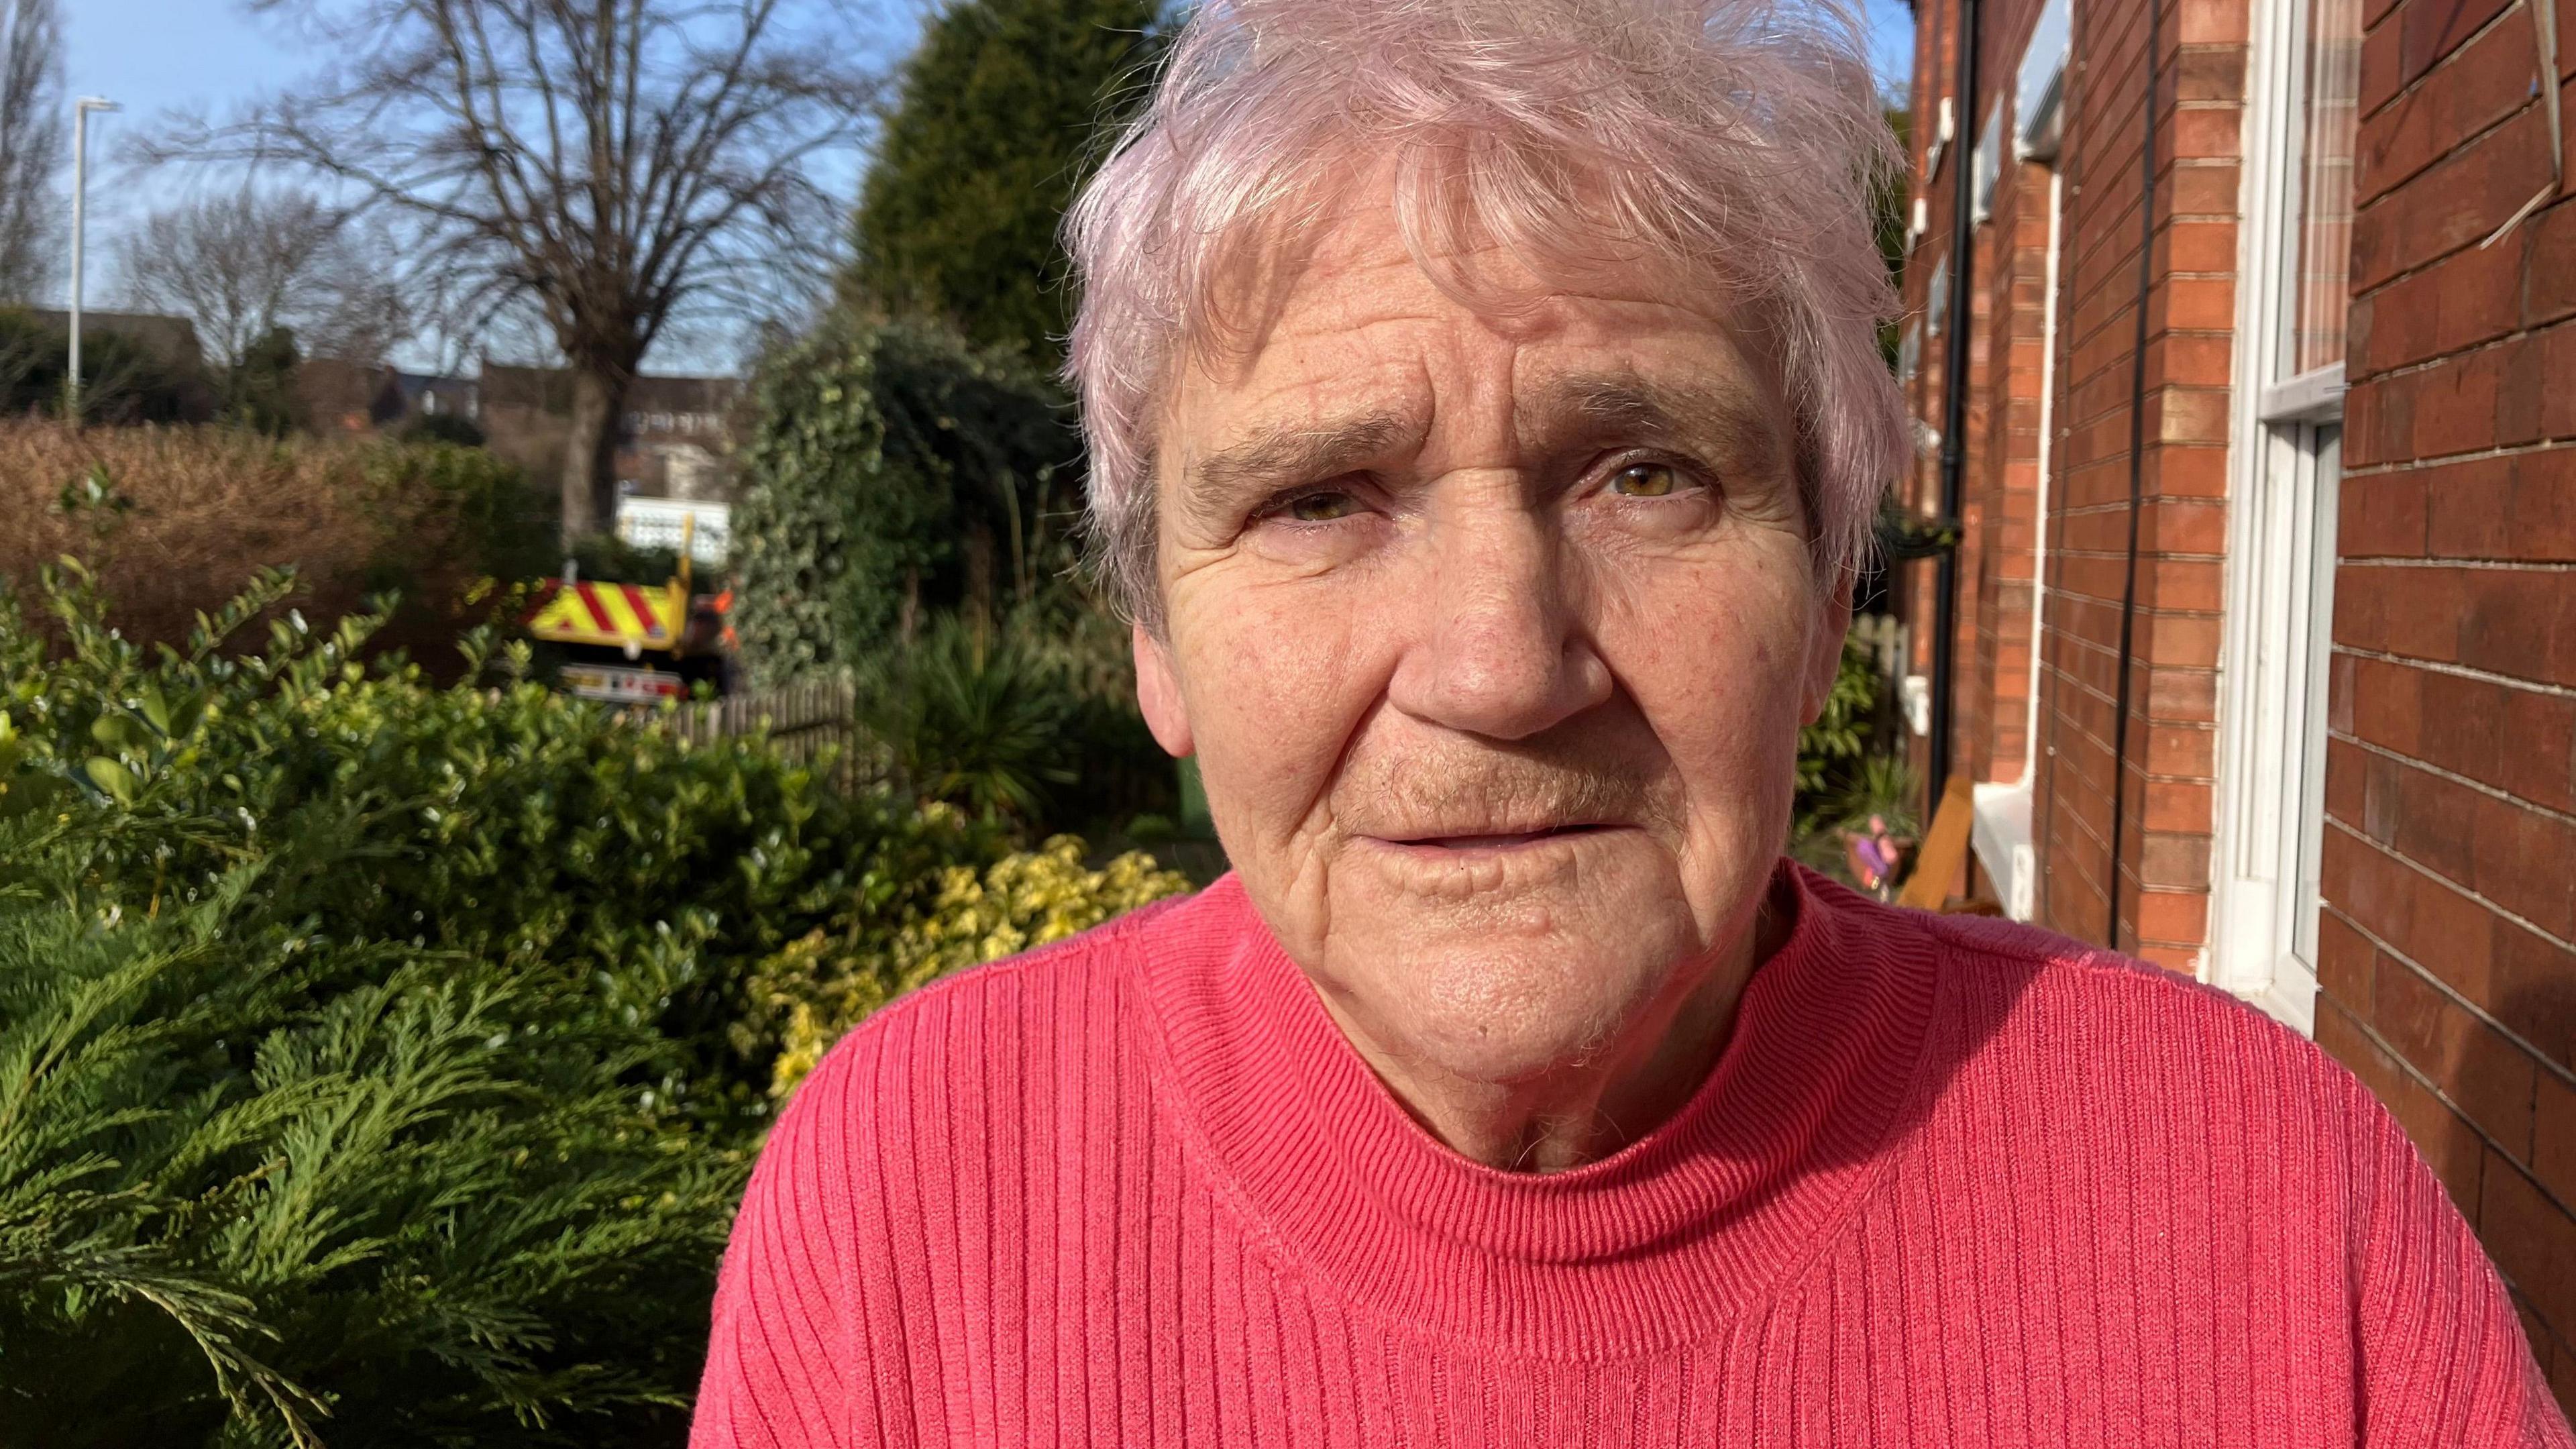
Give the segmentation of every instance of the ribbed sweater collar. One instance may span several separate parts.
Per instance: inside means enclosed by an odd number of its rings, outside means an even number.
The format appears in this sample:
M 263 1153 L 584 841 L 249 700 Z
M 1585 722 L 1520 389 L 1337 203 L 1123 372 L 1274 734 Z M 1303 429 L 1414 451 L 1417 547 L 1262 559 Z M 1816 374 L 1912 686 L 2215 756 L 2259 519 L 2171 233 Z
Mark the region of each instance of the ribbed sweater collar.
M 1751 1308 L 1812 1257 L 1865 1189 L 1920 1060 L 1936 982 L 1929 937 L 1890 912 L 1785 861 L 1778 884 L 1798 903 L 1790 938 L 1750 977 L 1725 1046 L 1706 1080 L 1669 1121 L 1613 1157 L 1543 1176 L 1497 1171 L 1453 1152 L 1414 1121 L 1347 1041 L 1231 875 L 1164 919 L 1140 952 L 1138 985 L 1155 1022 L 1162 1092 L 1256 1232 L 1294 1265 L 1358 1307 L 1429 1334 L 1537 1356 L 1586 1358 L 1650 1351 L 1693 1340 Z

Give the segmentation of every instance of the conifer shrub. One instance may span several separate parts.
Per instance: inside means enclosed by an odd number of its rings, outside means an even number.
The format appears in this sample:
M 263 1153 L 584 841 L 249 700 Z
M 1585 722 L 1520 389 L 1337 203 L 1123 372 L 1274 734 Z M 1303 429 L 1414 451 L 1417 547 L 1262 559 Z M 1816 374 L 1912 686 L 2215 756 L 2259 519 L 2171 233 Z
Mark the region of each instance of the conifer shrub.
M 677 1443 L 704 1343 L 705 1302 L 751 1144 L 688 1122 L 639 1085 L 685 1069 L 669 1040 L 613 1008 L 649 988 L 650 969 L 587 983 L 404 941 L 345 939 L 270 912 L 260 897 L 284 872 L 250 861 L 155 902 L 88 876 L 77 844 L 19 836 L 0 920 L 0 1405 L 10 1442 L 51 1446 Z
M 938 318 L 979 346 L 1016 354 L 1043 372 L 1058 366 L 1069 319 L 1068 264 L 1057 239 L 1064 212 L 1122 121 L 1143 98 L 1160 49 L 1160 0 L 958 0 L 927 16 L 919 45 L 906 61 L 852 220 L 853 259 L 842 283 L 845 295 L 895 312 Z

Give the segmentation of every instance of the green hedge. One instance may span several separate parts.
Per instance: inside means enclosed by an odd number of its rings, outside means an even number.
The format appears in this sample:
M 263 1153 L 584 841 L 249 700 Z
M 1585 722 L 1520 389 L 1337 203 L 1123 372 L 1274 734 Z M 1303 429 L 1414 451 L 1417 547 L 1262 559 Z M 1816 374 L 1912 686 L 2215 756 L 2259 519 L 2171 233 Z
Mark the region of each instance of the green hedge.
M 792 679 L 821 668 L 864 664 L 880 656 L 912 620 L 967 605 L 989 618 L 1027 602 L 1074 562 L 1072 523 L 1079 510 L 1079 445 L 1060 395 L 1019 363 L 980 354 L 940 329 L 917 323 L 876 323 L 838 314 L 764 368 L 757 389 L 760 422 L 746 450 L 742 496 L 733 518 L 736 626 L 747 661 L 762 682 Z
M 821 931 L 836 941 L 835 975 L 895 972 L 891 944 L 908 923 L 934 912 L 950 871 L 990 868 L 1006 842 L 959 816 L 877 796 L 843 798 L 756 741 L 696 747 L 482 666 L 476 683 L 438 689 L 405 665 L 360 666 L 368 617 L 318 635 L 290 615 L 257 653 L 219 647 L 290 588 L 276 576 L 205 621 L 184 648 L 146 652 L 101 625 L 99 603 L 77 576 L 52 584 L 50 639 L 0 608 L 0 1285 L 0 1439 L 34 1444 L 677 1444 L 702 1354 L 712 1276 L 736 1193 L 773 1105 L 769 1088 L 785 1022 L 770 1008 Z
M 218 403 L 213 389 L 198 372 L 117 331 L 93 328 L 83 338 L 81 412 L 87 422 L 113 424 L 202 420 L 212 415 Z M 0 306 L 0 418 L 35 412 L 58 416 L 64 408 L 69 368 L 67 333 L 18 307 Z

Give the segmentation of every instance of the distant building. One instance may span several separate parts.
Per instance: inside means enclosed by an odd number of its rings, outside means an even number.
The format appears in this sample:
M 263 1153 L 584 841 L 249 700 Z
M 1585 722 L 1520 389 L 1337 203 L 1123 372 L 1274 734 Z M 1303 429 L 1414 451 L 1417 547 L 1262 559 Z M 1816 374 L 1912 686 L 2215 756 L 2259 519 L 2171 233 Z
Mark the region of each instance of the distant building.
M 427 416 L 462 416 L 481 426 L 490 450 L 543 481 L 558 477 L 570 429 L 573 375 L 567 370 L 484 363 L 476 377 L 405 372 L 388 366 L 314 357 L 303 364 L 297 384 L 306 414 L 316 431 L 348 433 L 387 432 Z M 703 502 L 730 502 L 745 385 L 732 378 L 644 376 L 632 382 L 618 422 L 616 464 L 620 485 L 633 496 Z
M 172 367 L 200 373 L 204 370 L 204 354 L 191 319 L 179 316 L 83 309 L 82 317 L 84 339 L 112 336 L 133 342 Z M 69 313 L 63 310 L 27 309 L 24 314 L 41 324 L 68 337 Z
M 732 378 L 643 376 L 631 383 L 618 423 L 616 466 L 621 488 L 637 496 L 703 501 L 731 500 L 743 383 Z M 544 478 L 558 475 L 570 429 L 573 385 L 570 371 L 486 363 L 479 378 L 479 416 L 493 451 Z
M 729 501 L 732 495 L 738 414 L 744 397 L 739 379 L 671 376 L 638 378 L 629 391 L 621 428 L 620 481 L 633 480 L 639 495 L 698 501 Z M 633 471 L 625 464 L 631 454 Z
M 346 434 L 394 431 L 424 416 L 462 416 L 482 428 L 489 450 L 546 484 L 558 477 L 570 429 L 573 386 L 570 371 L 484 363 L 476 377 L 412 373 L 382 365 L 315 357 L 302 363 L 297 385 L 305 415 L 315 431 Z M 740 379 L 646 375 L 632 382 L 617 425 L 616 468 L 622 491 L 633 496 L 710 503 L 731 502 L 745 390 Z
M 454 416 L 479 421 L 479 383 L 473 378 L 404 372 L 388 368 L 374 403 L 380 426 L 427 416 Z
M 307 426 L 320 433 L 365 433 L 382 425 L 373 412 L 388 369 L 380 365 L 327 357 L 305 358 L 298 367 L 295 384 L 299 405 Z
M 359 433 L 395 430 L 423 416 L 458 416 L 474 422 L 479 417 L 479 385 L 475 378 L 405 372 L 384 364 L 318 357 L 304 360 L 299 367 L 296 390 L 308 425 L 320 432 Z

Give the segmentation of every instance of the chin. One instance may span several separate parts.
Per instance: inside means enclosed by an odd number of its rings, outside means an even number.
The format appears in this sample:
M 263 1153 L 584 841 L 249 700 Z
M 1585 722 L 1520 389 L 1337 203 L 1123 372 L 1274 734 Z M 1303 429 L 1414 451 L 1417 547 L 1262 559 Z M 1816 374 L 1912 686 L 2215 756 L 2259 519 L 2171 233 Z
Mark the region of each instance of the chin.
M 1354 838 L 1333 854 L 1313 896 L 1277 914 L 1290 954 L 1325 993 L 1344 1027 L 1375 1049 L 1464 1080 L 1505 1085 L 1537 1081 L 1614 1052 L 1678 992 L 1689 991 L 1716 964 L 1723 925 L 1742 916 L 1725 903 L 1740 890 L 1759 893 L 1759 876 L 1688 876 L 1674 844 L 1644 830 L 1621 828 L 1501 849 L 1438 850 Z M 1264 872 L 1247 880 L 1261 900 Z
M 1324 966 L 1337 994 L 1382 1047 L 1463 1079 L 1500 1084 L 1534 1081 L 1597 1058 L 1630 1033 L 1707 953 L 1699 949 L 1687 912 L 1565 907 L 1531 911 L 1529 902 L 1481 901 L 1475 910 L 1424 910 L 1417 904 L 1380 918 L 1338 911 Z

